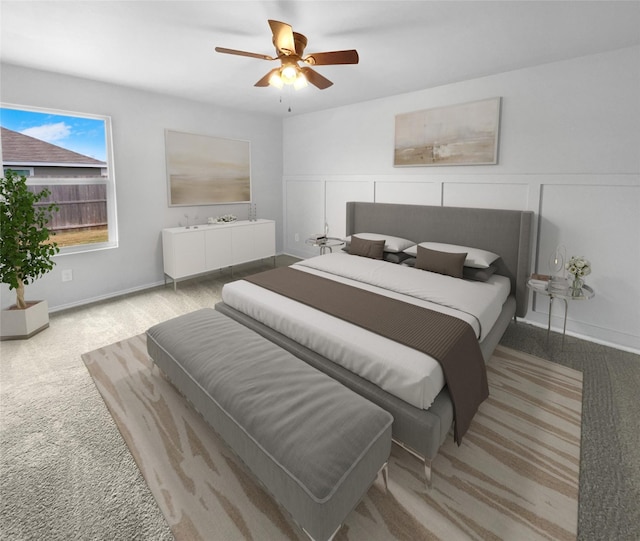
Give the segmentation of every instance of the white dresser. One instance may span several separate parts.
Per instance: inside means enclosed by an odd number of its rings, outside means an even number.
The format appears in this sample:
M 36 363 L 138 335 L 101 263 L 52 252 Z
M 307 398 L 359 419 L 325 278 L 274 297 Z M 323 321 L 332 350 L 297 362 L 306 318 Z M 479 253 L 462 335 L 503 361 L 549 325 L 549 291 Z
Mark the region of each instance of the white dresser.
M 175 289 L 178 280 L 199 274 L 247 262 L 275 256 L 275 221 L 260 219 L 255 221 L 239 221 L 228 223 L 162 229 L 163 258 L 164 274 L 173 280 Z

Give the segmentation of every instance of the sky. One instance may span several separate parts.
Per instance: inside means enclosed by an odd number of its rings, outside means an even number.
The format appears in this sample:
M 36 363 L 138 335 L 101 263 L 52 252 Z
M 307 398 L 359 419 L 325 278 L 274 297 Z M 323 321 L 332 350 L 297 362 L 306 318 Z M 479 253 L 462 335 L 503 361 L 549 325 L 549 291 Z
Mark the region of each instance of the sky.
M 105 120 L 99 119 L 16 109 L 2 107 L 0 111 L 0 126 L 47 142 L 55 145 L 106 162 L 106 139 Z

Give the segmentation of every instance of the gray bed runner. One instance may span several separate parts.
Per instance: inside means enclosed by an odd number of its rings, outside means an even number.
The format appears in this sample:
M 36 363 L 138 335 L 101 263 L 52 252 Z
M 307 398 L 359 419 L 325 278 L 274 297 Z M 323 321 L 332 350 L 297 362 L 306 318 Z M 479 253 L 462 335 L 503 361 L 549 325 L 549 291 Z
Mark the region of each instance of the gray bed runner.
M 486 369 L 479 345 L 471 326 L 463 320 L 441 313 L 288 267 L 282 267 L 250 276 L 245 280 L 349 322 L 420 351 L 436 359 L 442 367 L 453 404 L 455 417 L 454 436 L 456 443 L 460 444 L 480 404 L 489 396 Z

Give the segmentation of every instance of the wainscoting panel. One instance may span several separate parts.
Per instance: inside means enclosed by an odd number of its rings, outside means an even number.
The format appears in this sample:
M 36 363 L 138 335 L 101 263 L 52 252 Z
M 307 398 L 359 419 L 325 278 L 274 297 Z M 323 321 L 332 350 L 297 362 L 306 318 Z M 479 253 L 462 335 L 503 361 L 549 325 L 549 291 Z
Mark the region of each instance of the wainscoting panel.
M 374 185 L 372 181 L 343 181 L 339 182 L 329 181 L 326 184 L 326 221 L 329 227 L 329 236 L 343 238 L 346 234 L 346 202 L 353 201 L 373 202 L 374 198 Z M 325 222 L 321 222 L 318 226 L 322 232 Z
M 325 190 L 324 181 L 286 181 L 285 186 L 285 252 L 302 257 L 309 257 L 317 254 L 317 249 L 305 244 L 305 240 L 313 234 L 322 231 L 325 212 Z
M 529 184 L 521 183 L 493 183 L 444 182 L 443 187 L 443 206 L 466 207 L 473 207 L 499 209 L 528 210 Z
M 395 182 L 385 181 L 377 181 L 375 184 L 375 201 L 381 203 L 410 204 L 431 205 L 440 206 L 441 202 L 441 183 L 431 181 L 425 182 L 413 182 L 399 181 Z

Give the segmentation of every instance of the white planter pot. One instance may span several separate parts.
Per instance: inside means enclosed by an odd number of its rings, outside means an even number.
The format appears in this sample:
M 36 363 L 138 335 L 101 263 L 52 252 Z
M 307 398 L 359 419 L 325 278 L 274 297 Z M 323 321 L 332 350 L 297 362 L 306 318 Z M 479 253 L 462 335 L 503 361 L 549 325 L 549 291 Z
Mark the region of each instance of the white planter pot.
M 49 326 L 49 321 L 48 304 L 46 300 L 41 301 L 28 301 L 29 305 L 25 310 L 17 309 L 13 306 L 0 312 L 0 340 L 26 339 L 45 329 Z

